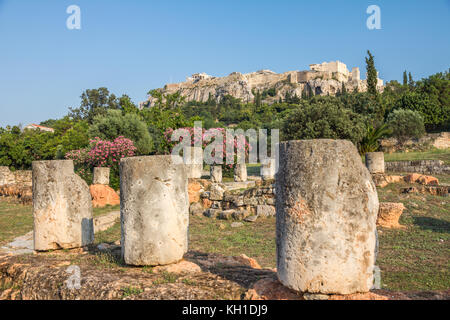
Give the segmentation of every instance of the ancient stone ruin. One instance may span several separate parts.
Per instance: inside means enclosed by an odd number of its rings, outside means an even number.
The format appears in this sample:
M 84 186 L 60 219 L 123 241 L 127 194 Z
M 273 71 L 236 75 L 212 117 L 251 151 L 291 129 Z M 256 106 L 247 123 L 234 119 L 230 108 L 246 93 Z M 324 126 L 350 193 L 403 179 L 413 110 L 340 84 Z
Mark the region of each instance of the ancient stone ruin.
M 275 178 L 276 168 L 276 159 L 274 159 L 268 158 L 261 162 L 260 173 L 262 179 L 265 180 L 270 180 Z
M 188 243 L 188 227 L 189 219 L 187 186 L 188 182 L 186 169 L 179 158 L 180 164 L 175 164 L 171 155 L 165 156 L 152 156 L 125 158 L 120 161 L 121 199 L 121 222 L 122 234 L 121 239 L 122 253 L 125 263 L 132 265 L 164 265 L 178 262 L 187 251 Z
M 386 204 L 380 211 L 376 188 L 368 169 L 364 166 L 354 145 L 350 141 L 325 139 L 282 142 L 279 151 L 279 171 L 274 186 L 274 161 L 264 162 L 264 178 L 253 182 L 253 187 L 240 189 L 241 182 L 220 183 L 202 179 L 188 179 L 189 166 L 184 165 L 180 157 L 167 156 L 150 156 L 123 158 L 120 163 L 120 211 L 121 233 L 120 250 L 125 264 L 139 266 L 164 266 L 162 270 L 177 270 L 185 265 L 201 273 L 200 267 L 192 262 L 182 260 L 188 249 L 189 212 L 221 219 L 253 222 L 258 217 L 276 216 L 277 275 L 280 282 L 269 282 L 294 295 L 301 294 L 305 299 L 322 295 L 344 295 L 368 292 L 373 285 L 373 272 L 376 255 L 376 222 L 396 228 L 403 208 L 401 204 Z M 91 199 L 87 184 L 74 173 L 73 162 L 69 160 L 33 162 L 34 250 L 39 251 L 86 246 L 92 243 L 94 234 Z M 119 213 L 114 212 L 103 220 L 97 220 L 96 229 L 102 230 L 113 225 Z M 221 178 L 221 166 L 211 166 L 211 180 Z M 375 167 L 374 172 L 380 172 L 380 166 L 373 165 L 375 158 L 369 154 L 369 167 Z M 196 186 L 188 193 L 188 183 Z M 106 172 L 98 170 L 97 174 L 104 177 Z M 95 182 L 107 182 L 102 177 Z M 243 172 L 236 170 L 242 179 Z
M 384 153 L 382 152 L 369 152 L 365 154 L 365 160 L 366 166 L 371 174 L 383 174 L 385 171 Z
M 54 249 L 82 247 L 92 243 L 94 239 L 93 218 L 93 213 L 91 199 L 88 186 L 84 180 L 74 173 L 74 165 L 72 160 L 54 160 L 52 161 L 36 161 L 32 163 L 33 171 L 33 206 L 34 228 L 34 249 L 37 251 L 44 251 Z
M 237 182 L 243 182 L 247 181 L 247 168 L 245 163 L 241 164 L 236 164 L 234 168 L 234 181 Z
M 216 183 L 218 183 L 222 182 L 222 166 L 220 165 L 211 165 L 210 168 L 210 176 L 211 182 Z
M 4 166 L 0 166 L 0 197 L 8 197 L 17 200 L 23 204 L 31 204 L 32 200 L 32 174 L 31 170 L 21 170 L 11 171 L 8 167 Z
M 271 95 L 267 95 L 263 102 L 272 103 L 285 98 L 286 94 L 293 96 L 301 97 L 305 94 L 322 95 L 334 95 L 340 92 L 344 84 L 347 91 L 356 91 L 363 92 L 367 90 L 367 80 L 361 80 L 359 68 L 355 67 L 349 71 L 346 65 L 338 60 L 319 64 L 310 64 L 310 70 L 298 71 L 289 71 L 279 74 L 269 70 L 262 70 L 246 74 L 234 72 L 224 77 L 214 77 L 201 72 L 187 78 L 185 82 L 168 84 L 158 90 L 164 94 L 173 94 L 179 92 L 188 101 L 195 101 L 206 102 L 212 98 L 218 103 L 227 94 L 246 102 L 254 102 L 256 92 L 262 92 L 276 89 Z M 141 107 L 152 107 L 159 98 L 150 96 L 148 100 L 140 103 Z M 384 89 L 383 80 L 378 79 L 377 88 L 380 92 Z
M 92 184 L 97 185 L 109 185 L 110 173 L 110 168 L 106 167 L 95 167 L 93 171 L 93 180 Z
M 373 269 L 375 260 L 376 224 L 379 203 L 376 188 L 368 171 L 364 166 L 355 147 L 349 140 L 314 140 L 292 141 L 280 143 L 280 161 L 276 184 L 276 201 L 277 219 L 276 224 L 277 246 L 277 271 L 279 280 L 286 286 L 297 291 L 303 292 L 329 294 L 347 294 L 370 291 L 373 283 Z
M 183 157 L 183 161 L 186 165 L 187 173 L 187 177 L 190 178 L 201 178 L 202 174 L 203 166 L 203 151 L 201 147 L 190 147 L 188 152 L 184 152 Z

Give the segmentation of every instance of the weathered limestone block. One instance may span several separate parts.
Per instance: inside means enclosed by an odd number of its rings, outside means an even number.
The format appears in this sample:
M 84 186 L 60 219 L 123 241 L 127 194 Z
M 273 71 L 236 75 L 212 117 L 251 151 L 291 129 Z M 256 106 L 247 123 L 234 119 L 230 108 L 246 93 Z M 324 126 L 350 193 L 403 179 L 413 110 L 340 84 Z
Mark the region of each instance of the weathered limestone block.
M 211 182 L 216 183 L 221 183 L 222 181 L 222 166 L 220 165 L 211 165 L 210 170 L 210 176 Z
M 188 186 L 188 191 L 189 203 L 192 203 L 200 201 L 200 195 L 203 191 L 203 187 L 198 181 L 191 179 L 189 179 Z
M 110 168 L 108 167 L 95 167 L 93 171 L 93 185 L 109 185 L 110 179 Z
M 114 211 L 95 218 L 94 219 L 93 221 L 94 225 L 94 229 L 95 233 L 99 232 L 104 231 L 115 225 L 115 224 L 120 218 L 120 211 Z
M 387 228 L 405 228 L 405 226 L 399 224 L 399 219 L 405 207 L 402 203 L 381 202 L 379 205 L 379 209 L 377 221 L 377 225 Z
M 234 168 L 234 181 L 239 182 L 243 182 L 247 181 L 247 168 L 245 163 L 243 164 L 236 164 Z
M 123 158 L 120 163 L 120 179 L 121 183 L 120 194 L 121 203 L 122 255 L 126 263 L 130 265 L 164 265 L 177 262 L 181 260 L 188 247 L 188 225 L 189 221 L 188 182 L 185 166 L 180 157 L 177 164 L 173 159 L 171 155 L 165 156 L 151 156 Z
M 275 216 L 276 212 L 275 207 L 271 205 L 257 205 L 256 212 L 257 216 L 265 217 L 274 216 Z
M 209 200 L 216 201 L 222 201 L 223 199 L 225 190 L 218 184 L 212 184 L 209 193 Z
M 118 194 L 112 188 L 107 185 L 101 184 L 97 184 L 95 185 L 91 185 L 89 188 L 92 199 L 92 203 L 94 208 L 98 208 L 103 207 L 110 205 L 114 206 L 120 204 L 120 198 Z
M 379 173 L 383 173 L 385 172 L 384 153 L 382 152 L 369 152 L 365 154 L 365 160 L 366 166 L 371 174 Z
M 260 173 L 261 176 L 264 181 L 266 180 L 270 180 L 275 178 L 276 164 L 276 159 L 274 159 L 268 158 L 261 162 Z
M 189 153 L 187 152 L 183 154 L 183 161 L 186 165 L 187 173 L 188 178 L 201 178 L 202 174 L 203 166 L 203 151 L 201 147 L 189 147 L 190 151 Z
M 69 160 L 56 160 L 54 161 L 36 161 L 32 163 L 33 171 L 33 205 L 34 227 L 34 249 L 38 251 L 43 251 L 52 249 L 81 247 L 92 243 L 94 239 L 93 216 L 91 197 L 88 186 L 84 180 L 74 173 L 74 168 L 73 161 Z
M 280 165 L 276 183 L 276 199 L 277 269 L 278 278 L 287 287 L 302 292 L 331 294 L 329 293 L 346 294 L 358 292 L 366 292 L 372 287 L 376 240 L 376 222 L 379 205 L 376 188 L 368 171 L 363 164 L 354 145 L 348 140 L 314 140 L 292 141 L 280 143 Z
M 202 204 L 198 202 L 194 202 L 190 204 L 189 208 L 189 212 L 192 216 L 193 215 L 201 216 L 205 210 L 204 209 Z
M 439 180 L 436 178 L 432 176 L 428 176 L 420 174 L 414 173 L 412 174 L 410 174 L 404 177 L 404 181 L 408 183 L 419 183 L 425 185 L 439 185 Z

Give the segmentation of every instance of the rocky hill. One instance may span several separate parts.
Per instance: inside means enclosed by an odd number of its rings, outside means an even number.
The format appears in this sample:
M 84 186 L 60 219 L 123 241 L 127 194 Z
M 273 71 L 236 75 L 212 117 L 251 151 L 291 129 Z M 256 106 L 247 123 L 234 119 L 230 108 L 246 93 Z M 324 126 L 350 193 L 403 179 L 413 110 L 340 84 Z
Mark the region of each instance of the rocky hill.
M 261 93 L 264 102 L 271 103 L 284 99 L 287 95 L 302 97 L 302 95 L 334 95 L 342 90 L 343 84 L 348 92 L 356 90 L 362 92 L 367 90 L 367 80 L 361 80 L 359 68 L 355 67 L 350 73 L 345 64 L 339 61 L 310 65 L 310 70 L 304 71 L 290 71 L 279 74 L 269 70 L 261 70 L 256 72 L 245 74 L 234 72 L 224 77 L 216 77 L 201 73 L 194 74 L 184 82 L 172 84 L 167 84 L 162 88 L 158 89 L 164 94 L 171 94 L 179 92 L 189 101 L 198 101 L 205 102 L 213 98 L 217 103 L 227 94 L 246 102 L 253 102 L 257 93 Z M 148 100 L 142 103 L 141 106 L 152 106 L 157 99 L 150 96 Z M 383 91 L 383 80 L 378 79 L 378 90 Z

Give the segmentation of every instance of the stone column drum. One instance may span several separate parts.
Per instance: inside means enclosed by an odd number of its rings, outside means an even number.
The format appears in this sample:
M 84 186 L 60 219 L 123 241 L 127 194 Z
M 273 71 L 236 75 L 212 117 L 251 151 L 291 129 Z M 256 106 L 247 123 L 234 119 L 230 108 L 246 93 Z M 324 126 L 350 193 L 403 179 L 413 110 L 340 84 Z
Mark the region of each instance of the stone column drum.
M 241 164 L 236 164 L 234 168 L 234 181 L 237 182 L 243 182 L 247 181 L 247 168 L 245 163 Z
M 122 255 L 126 264 L 139 266 L 148 265 L 164 265 L 178 262 L 188 250 L 188 225 L 189 221 L 188 184 L 186 169 L 180 156 L 178 164 L 174 163 L 172 155 L 123 158 L 120 163 L 121 230 Z
M 93 171 L 93 184 L 95 185 L 99 184 L 102 185 L 109 185 L 110 175 L 110 168 L 108 167 L 95 167 Z
M 331 294 L 349 294 L 359 292 L 366 292 L 372 287 L 376 237 L 375 239 L 376 222 L 379 204 L 376 188 L 355 147 L 349 140 L 313 140 L 291 141 L 280 143 L 280 164 L 276 182 L 276 223 L 277 269 L 278 278 L 285 286 L 300 292 Z
M 220 165 L 211 165 L 210 168 L 210 178 L 211 182 L 216 183 L 221 183 L 222 181 L 222 166 Z
M 188 178 L 201 178 L 202 174 L 203 166 L 203 151 L 201 147 L 190 147 L 190 158 L 187 153 L 183 154 L 183 160 L 186 166 L 187 170 L 187 174 Z
M 369 152 L 365 154 L 365 160 L 366 166 L 371 174 L 383 173 L 385 172 L 384 153 L 382 152 Z
M 262 161 L 261 162 L 260 173 L 261 177 L 264 181 L 274 179 L 275 177 L 276 164 L 275 159 L 274 159 L 269 158 Z
M 34 249 L 38 251 L 43 251 L 53 249 L 81 247 L 92 243 L 94 239 L 93 218 L 93 213 L 91 197 L 87 183 L 74 173 L 74 166 L 72 160 L 55 160 L 53 161 L 36 161 L 32 163 L 33 195 L 34 239 Z

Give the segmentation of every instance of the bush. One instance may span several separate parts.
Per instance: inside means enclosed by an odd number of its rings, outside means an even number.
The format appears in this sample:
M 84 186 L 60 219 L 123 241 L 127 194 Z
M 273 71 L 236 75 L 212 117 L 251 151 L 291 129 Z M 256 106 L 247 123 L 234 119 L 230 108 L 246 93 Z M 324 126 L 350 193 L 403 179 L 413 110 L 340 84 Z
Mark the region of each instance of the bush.
M 100 115 L 95 117 L 92 124 L 89 129 L 89 136 L 92 138 L 96 137 L 107 140 L 112 140 L 119 136 L 122 136 L 133 141 L 137 149 L 137 154 L 149 154 L 153 149 L 153 142 L 146 124 L 141 120 L 137 114 L 130 113 L 124 114 L 119 110 L 108 110 L 106 115 Z
M 408 138 L 420 138 L 425 132 L 424 121 L 420 113 L 416 111 L 401 109 L 396 109 L 390 113 L 387 119 L 387 123 L 392 132 L 392 134 L 402 145 Z
M 227 155 L 231 157 L 231 153 L 227 153 L 227 140 L 226 129 L 222 128 L 213 128 L 206 130 L 202 127 L 202 147 L 203 149 L 214 141 L 215 138 L 212 139 L 208 142 L 205 141 L 207 137 L 215 137 L 214 133 L 216 133 L 223 137 L 223 143 L 222 147 L 223 155 L 223 162 L 222 166 L 223 170 L 223 175 L 228 177 L 233 176 L 234 163 L 238 162 L 237 161 L 237 153 L 242 151 L 247 159 L 250 151 L 251 151 L 251 147 L 246 137 L 242 144 L 238 138 L 234 138 L 233 145 L 234 160 L 233 164 L 226 164 L 226 159 Z M 177 144 L 183 140 L 181 136 L 179 141 L 171 141 L 171 139 L 174 129 L 170 128 L 165 131 L 164 135 L 166 143 L 167 143 L 169 152 L 171 153 L 173 149 Z M 181 129 L 188 130 L 191 140 L 189 145 L 194 146 L 196 141 L 195 142 L 194 127 L 186 127 Z M 215 156 L 214 152 L 212 152 L 212 156 Z
M 299 107 L 290 112 L 286 119 L 284 120 L 282 128 L 282 140 L 313 139 L 325 138 L 336 139 L 346 139 L 350 140 L 356 145 L 366 133 L 365 118 L 362 116 L 345 107 L 335 99 L 325 97 L 319 99 L 311 100 L 310 102 L 302 101 Z
M 108 167 L 111 169 L 110 176 L 110 186 L 117 190 L 119 187 L 119 167 L 120 159 L 134 156 L 137 149 L 131 140 L 120 136 L 112 141 L 105 141 L 98 138 L 90 140 L 90 147 L 71 151 L 66 154 L 64 158 L 74 160 L 75 170 L 89 185 L 92 181 L 92 172 L 94 167 Z

